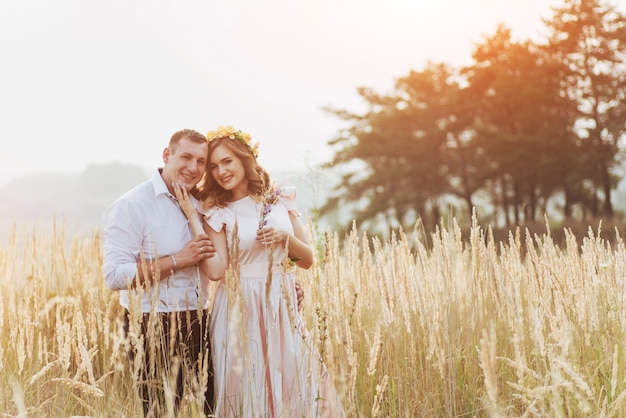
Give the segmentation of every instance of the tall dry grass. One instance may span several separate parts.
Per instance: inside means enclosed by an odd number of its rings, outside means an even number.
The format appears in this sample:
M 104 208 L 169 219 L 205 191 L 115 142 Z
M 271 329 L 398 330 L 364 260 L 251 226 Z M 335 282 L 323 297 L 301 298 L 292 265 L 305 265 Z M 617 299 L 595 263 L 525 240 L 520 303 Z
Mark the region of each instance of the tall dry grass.
M 625 345 L 626 319 L 626 250 L 620 236 L 612 247 L 592 229 L 582 241 L 567 233 L 566 246 L 559 248 L 548 234 L 531 236 L 512 234 L 507 242 L 494 242 L 488 232 L 474 225 L 466 238 L 453 222 L 426 239 L 418 231 L 396 232 L 383 242 L 354 230 L 344 238 L 329 230 L 323 237 L 323 253 L 314 269 L 297 272 L 307 294 L 302 314 L 351 417 L 438 417 L 626 417 Z M 35 230 L 27 234 L 14 234 L 5 248 L 0 249 L 0 330 L 0 412 L 5 416 L 67 417 L 72 416 L 113 417 L 136 417 L 140 407 L 133 394 L 133 383 L 123 355 L 120 312 L 116 294 L 107 290 L 101 270 L 101 240 L 98 231 L 89 239 L 67 240 L 61 228 L 47 234 Z M 182 404 L 182 416 L 195 416 L 197 400 L 192 389 Z

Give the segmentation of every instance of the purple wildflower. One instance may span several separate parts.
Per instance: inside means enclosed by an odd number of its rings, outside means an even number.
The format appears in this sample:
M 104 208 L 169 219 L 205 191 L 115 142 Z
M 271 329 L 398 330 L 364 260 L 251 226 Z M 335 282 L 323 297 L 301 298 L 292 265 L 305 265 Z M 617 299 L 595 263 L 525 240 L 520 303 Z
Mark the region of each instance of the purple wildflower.
M 267 217 L 271 211 L 271 206 L 276 203 L 280 194 L 280 189 L 276 189 L 268 194 L 264 196 L 264 199 L 259 222 L 259 229 L 260 229 L 267 225 Z

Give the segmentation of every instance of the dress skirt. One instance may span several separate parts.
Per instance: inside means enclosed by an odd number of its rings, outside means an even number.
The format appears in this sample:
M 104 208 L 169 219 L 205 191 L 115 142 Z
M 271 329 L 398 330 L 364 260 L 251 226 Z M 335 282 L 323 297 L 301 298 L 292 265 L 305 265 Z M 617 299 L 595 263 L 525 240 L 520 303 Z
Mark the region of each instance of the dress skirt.
M 216 289 L 211 316 L 211 325 L 216 405 L 216 417 L 341 417 L 345 415 L 324 365 L 312 342 L 308 340 L 304 324 L 297 308 L 294 274 L 277 265 L 272 268 L 271 275 L 267 263 L 255 263 L 242 266 L 239 274 L 233 274 L 229 271 Z

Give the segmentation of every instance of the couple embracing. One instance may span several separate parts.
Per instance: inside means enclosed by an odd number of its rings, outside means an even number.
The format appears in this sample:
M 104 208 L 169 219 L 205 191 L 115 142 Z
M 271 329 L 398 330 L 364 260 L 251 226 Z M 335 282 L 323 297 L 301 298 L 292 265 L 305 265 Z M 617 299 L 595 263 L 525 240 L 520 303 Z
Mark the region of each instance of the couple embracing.
M 278 188 L 257 161 L 258 144 L 253 144 L 250 135 L 229 126 L 220 128 L 205 135 L 192 130 L 175 132 L 163 152 L 163 167 L 156 171 L 151 179 L 135 187 L 109 206 L 103 216 L 104 238 L 104 272 L 108 287 L 120 293 L 120 303 L 124 310 L 124 330 L 132 371 L 145 416 L 177 415 L 185 387 L 191 388 L 202 402 L 193 409 L 198 415 L 226 417 L 341 417 L 345 415 L 326 369 L 309 338 L 298 310 L 303 295 L 295 278 L 294 268 L 310 268 L 314 261 L 313 250 L 299 217 L 293 188 Z

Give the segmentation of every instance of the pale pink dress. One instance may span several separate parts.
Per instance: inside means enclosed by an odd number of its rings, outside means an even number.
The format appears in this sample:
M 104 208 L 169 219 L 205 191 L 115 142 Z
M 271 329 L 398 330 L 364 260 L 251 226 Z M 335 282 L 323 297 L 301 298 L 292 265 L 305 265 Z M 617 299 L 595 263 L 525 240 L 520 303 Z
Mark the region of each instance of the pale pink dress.
M 311 341 L 307 340 L 305 327 L 296 307 L 294 267 L 282 267 L 285 253 L 282 247 L 273 249 L 272 281 L 268 280 L 269 248 L 255 240 L 262 205 L 247 197 L 228 204 L 227 208 L 214 208 L 205 213 L 207 223 L 218 233 L 225 225 L 229 248 L 231 247 L 233 230 L 237 222 L 239 242 L 239 276 L 227 274 L 226 278 L 218 283 L 212 307 L 211 328 L 215 375 L 216 417 L 343 417 L 345 414 L 325 368 Z M 294 233 L 288 212 L 297 213 L 294 188 L 282 188 L 277 204 L 272 205 L 266 224 Z

